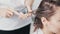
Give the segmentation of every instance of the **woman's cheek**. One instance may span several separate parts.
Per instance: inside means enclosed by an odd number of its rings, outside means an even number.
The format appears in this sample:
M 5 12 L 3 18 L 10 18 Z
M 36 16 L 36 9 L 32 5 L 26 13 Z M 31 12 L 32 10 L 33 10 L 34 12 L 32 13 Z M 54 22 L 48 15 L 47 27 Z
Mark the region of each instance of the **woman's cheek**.
M 56 32 L 60 31 L 60 22 L 56 20 L 54 20 L 50 22 L 48 28 L 49 26 L 49 30 L 51 30 L 51 31 L 56 33 Z

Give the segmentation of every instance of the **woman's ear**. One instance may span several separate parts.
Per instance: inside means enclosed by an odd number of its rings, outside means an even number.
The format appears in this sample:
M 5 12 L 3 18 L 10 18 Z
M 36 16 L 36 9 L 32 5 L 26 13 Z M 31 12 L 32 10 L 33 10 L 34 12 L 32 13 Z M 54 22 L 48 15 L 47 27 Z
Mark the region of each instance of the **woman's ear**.
M 41 21 L 43 25 L 47 25 L 48 21 L 45 17 L 41 17 Z

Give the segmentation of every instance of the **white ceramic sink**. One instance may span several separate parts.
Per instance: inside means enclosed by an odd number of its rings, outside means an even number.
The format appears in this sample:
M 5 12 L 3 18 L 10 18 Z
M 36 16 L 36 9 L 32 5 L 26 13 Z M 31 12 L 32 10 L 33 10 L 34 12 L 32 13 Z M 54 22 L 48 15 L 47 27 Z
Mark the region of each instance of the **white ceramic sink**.
M 14 14 L 14 16 L 10 18 L 5 18 L 0 16 L 0 30 L 13 30 L 24 27 L 25 26 L 31 23 L 32 21 L 31 17 L 29 17 L 26 19 L 19 19 L 17 15 Z M 5 6 L 5 8 L 6 8 L 6 7 Z M 3 12 L 4 12 L 4 11 L 3 10 Z

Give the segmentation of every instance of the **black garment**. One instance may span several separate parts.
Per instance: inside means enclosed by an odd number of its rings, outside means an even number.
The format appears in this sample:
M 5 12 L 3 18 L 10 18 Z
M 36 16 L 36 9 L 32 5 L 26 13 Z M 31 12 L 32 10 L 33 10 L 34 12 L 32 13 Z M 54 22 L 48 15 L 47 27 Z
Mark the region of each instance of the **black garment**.
M 10 31 L 4 31 L 0 30 L 0 34 L 29 34 L 30 32 L 30 24 L 22 28 L 16 30 Z

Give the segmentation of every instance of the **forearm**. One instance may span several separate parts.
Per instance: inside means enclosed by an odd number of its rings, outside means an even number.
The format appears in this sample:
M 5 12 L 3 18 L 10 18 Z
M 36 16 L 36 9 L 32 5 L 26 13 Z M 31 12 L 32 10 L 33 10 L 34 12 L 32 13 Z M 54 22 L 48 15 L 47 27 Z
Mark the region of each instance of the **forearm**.
M 32 7 L 34 0 L 25 0 L 25 4 L 27 7 L 29 11 L 30 9 L 31 11 Z
M 35 0 L 25 0 L 25 4 L 26 4 L 31 7 L 34 1 Z

